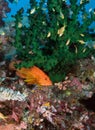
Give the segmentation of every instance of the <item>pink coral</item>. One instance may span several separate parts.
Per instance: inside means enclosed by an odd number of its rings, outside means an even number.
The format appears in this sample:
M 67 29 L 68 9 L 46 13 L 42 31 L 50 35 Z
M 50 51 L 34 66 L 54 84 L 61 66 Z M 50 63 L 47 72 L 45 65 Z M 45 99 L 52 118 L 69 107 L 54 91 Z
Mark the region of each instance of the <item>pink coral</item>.
M 68 85 L 73 86 L 75 86 L 79 89 L 77 90 L 82 90 L 82 84 L 77 77 L 73 77 L 73 78 L 70 84 Z

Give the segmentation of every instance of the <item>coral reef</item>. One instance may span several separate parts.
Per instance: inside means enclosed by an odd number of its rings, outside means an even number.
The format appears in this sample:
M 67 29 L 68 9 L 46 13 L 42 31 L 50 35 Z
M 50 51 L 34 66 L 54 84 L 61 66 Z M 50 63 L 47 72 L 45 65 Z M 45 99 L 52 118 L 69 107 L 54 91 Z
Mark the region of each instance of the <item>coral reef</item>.
M 95 19 L 95 13 L 93 10 L 87 13 L 84 7 L 88 0 L 81 0 L 79 5 L 77 5 L 77 0 L 70 0 L 71 6 L 66 5 L 65 0 L 49 0 L 45 4 L 45 0 L 41 0 L 38 5 L 35 0 L 30 0 L 31 7 L 28 11 L 29 26 L 27 27 L 22 23 L 23 15 L 23 9 L 19 10 L 15 17 L 16 19 L 14 27 L 14 21 L 6 23 L 4 27 L 0 28 L 0 68 L 0 130 L 95 130 L 95 54 L 92 56 L 93 52 L 95 53 L 94 41 L 95 37 L 89 34 L 89 26 Z M 77 19 L 78 11 L 83 13 L 83 25 Z M 64 77 L 64 74 L 68 68 L 69 67 L 70 71 Z M 52 83 L 49 77 L 55 81 L 61 81 Z M 16 68 L 15 63 L 18 63 L 18 68 Z M 17 53 L 18 57 L 13 56 Z M 0 3 L 4 1 L 0 0 Z M 45 73 L 41 70 L 42 68 Z M 19 68 L 23 66 L 20 70 Z M 48 8 L 48 11 L 45 9 Z M 94 49 L 91 48 L 94 47 Z M 76 62 L 73 61 L 76 60 Z
M 2 87 L 0 85 L 0 101 L 12 100 L 25 101 L 26 97 L 25 95 L 20 93 L 19 91 L 15 91 L 11 89 Z
M 94 39 L 89 33 L 89 27 L 94 20 L 95 22 L 95 15 L 93 9 L 91 12 L 87 12 L 85 8 L 85 6 L 88 2 L 89 1 L 85 0 L 77 5 L 77 0 L 70 0 L 70 5 L 68 6 L 65 1 L 60 0 L 50 1 L 48 0 L 45 4 L 45 1 L 43 0 L 39 3 L 34 0 L 30 0 L 30 9 L 26 12 L 28 12 L 29 25 L 31 25 L 27 28 L 28 27 L 23 26 L 22 22 L 23 14 L 22 16 L 23 9 L 19 10 L 17 14 L 14 16 L 16 19 L 15 24 L 16 34 L 14 38 L 15 38 L 15 42 L 13 44 L 16 48 L 18 52 L 18 58 L 22 60 L 23 62 L 18 66 L 21 67 L 29 67 L 35 65 L 47 72 L 53 82 L 60 81 L 63 79 L 65 74 L 68 73 L 72 65 L 74 65 L 76 60 L 86 57 L 91 55 L 93 51 L 91 50 L 94 48 L 90 48 L 85 44 L 89 41 Z M 82 24 L 79 20 L 78 17 L 80 13 L 81 11 Z
M 0 27 L 4 25 L 4 23 L 3 18 L 7 17 L 6 14 L 6 13 L 10 12 L 10 8 L 8 6 L 8 2 L 5 0 L 0 0 Z

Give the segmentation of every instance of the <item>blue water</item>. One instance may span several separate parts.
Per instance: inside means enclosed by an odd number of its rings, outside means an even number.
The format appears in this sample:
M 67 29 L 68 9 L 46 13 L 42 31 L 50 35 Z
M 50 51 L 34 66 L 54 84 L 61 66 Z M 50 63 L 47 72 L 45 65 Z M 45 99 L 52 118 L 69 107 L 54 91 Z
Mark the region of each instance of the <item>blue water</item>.
M 15 3 L 10 3 L 9 1 L 9 6 L 11 9 L 11 13 L 8 14 L 8 17 L 14 14 L 16 14 L 16 13 L 19 9 L 23 7 L 25 10 L 26 11 L 28 7 L 29 9 L 29 0 L 18 0 L 18 3 L 13 2 Z M 95 0 L 88 0 L 90 1 L 89 4 L 86 5 L 86 9 L 89 10 L 91 8 L 95 8 Z M 69 0 L 67 0 L 68 5 L 69 4 Z M 7 1 L 8 1 L 9 0 L 7 0 Z M 79 1 L 80 1 L 81 0 L 79 0 Z
M 26 12 L 29 7 L 29 0 L 18 0 L 17 4 L 16 2 L 10 3 L 9 1 L 9 7 L 11 8 L 11 12 L 9 13 L 7 13 L 7 17 L 6 20 L 10 18 L 12 16 L 10 15 L 15 15 L 17 11 L 23 7 L 24 8 L 24 12 L 26 15 Z M 89 0 L 89 4 L 86 5 L 86 10 L 89 11 L 89 9 L 92 9 L 90 8 L 95 9 L 95 0 Z M 95 22 L 90 26 L 93 27 L 95 28 Z M 70 4 L 69 0 L 66 0 L 67 4 Z M 79 19 L 81 22 L 80 16 Z M 79 2 L 80 0 L 77 1 Z M 38 1 L 40 0 L 36 0 Z M 7 1 L 8 1 L 9 0 L 7 0 Z
M 23 7 L 25 11 L 26 13 L 26 11 L 29 7 L 29 0 L 18 0 L 18 3 L 15 2 L 11 3 L 9 1 L 9 7 L 11 8 L 11 12 L 6 15 L 9 17 L 12 15 L 15 15 L 17 11 Z M 8 1 L 9 0 L 7 0 L 7 1 Z

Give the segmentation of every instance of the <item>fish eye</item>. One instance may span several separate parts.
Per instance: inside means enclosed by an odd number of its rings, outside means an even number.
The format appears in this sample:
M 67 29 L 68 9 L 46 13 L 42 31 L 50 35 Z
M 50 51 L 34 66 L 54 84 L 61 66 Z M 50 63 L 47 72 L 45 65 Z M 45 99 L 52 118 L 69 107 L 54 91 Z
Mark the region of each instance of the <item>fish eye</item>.
M 47 78 L 44 79 L 47 80 Z

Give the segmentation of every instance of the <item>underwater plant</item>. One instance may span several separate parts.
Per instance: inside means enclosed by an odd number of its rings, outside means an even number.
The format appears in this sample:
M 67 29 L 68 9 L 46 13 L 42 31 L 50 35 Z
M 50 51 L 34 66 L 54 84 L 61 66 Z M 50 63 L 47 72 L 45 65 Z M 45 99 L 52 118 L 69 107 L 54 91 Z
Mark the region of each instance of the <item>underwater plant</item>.
M 29 27 L 25 27 L 22 23 L 23 15 L 23 9 L 19 10 L 17 14 L 14 16 L 16 20 L 15 23 L 16 34 L 15 37 L 15 42 L 12 44 L 16 47 L 19 59 L 22 60 L 18 67 L 30 67 L 35 65 L 40 68 L 42 69 L 49 75 L 53 82 L 61 81 L 64 77 L 67 72 L 69 72 L 70 69 L 73 64 L 75 64 L 78 59 L 86 57 L 91 55 L 93 51 L 93 48 L 89 48 L 85 43 L 88 43 L 86 42 L 92 40 L 95 38 L 90 35 L 89 31 L 89 27 L 95 19 L 95 14 L 94 10 L 92 10 L 88 12 L 86 11 L 85 6 L 90 1 L 86 0 L 80 0 L 79 4 L 77 0 L 70 0 L 70 5 L 67 5 L 66 1 L 60 0 L 48 0 L 47 2 L 44 0 L 40 0 L 40 3 L 35 0 L 30 0 L 30 9 L 28 9 L 27 14 L 28 12 Z M 79 20 L 79 16 L 81 17 L 81 21 Z

